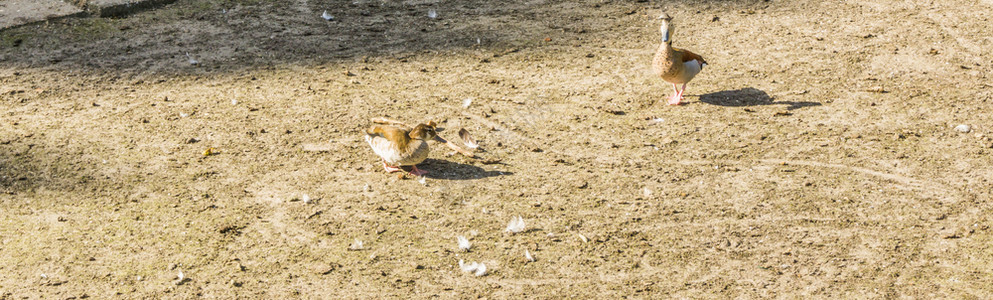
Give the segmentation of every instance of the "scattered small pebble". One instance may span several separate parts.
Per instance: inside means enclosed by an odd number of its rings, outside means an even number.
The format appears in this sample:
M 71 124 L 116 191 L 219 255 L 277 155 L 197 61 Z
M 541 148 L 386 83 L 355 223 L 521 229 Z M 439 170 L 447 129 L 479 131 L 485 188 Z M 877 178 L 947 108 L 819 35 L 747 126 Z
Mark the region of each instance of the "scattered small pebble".
M 363 250 L 364 248 L 363 242 L 357 239 L 349 246 L 348 250 L 352 251 L 356 251 Z
M 524 231 L 526 225 L 522 217 L 518 216 L 514 217 L 513 216 L 507 227 L 505 231 L 508 232 L 514 233 L 518 233 Z
M 468 240 L 468 239 L 463 236 L 458 236 L 457 238 L 459 250 L 464 252 L 468 252 L 471 248 L 471 244 Z
M 531 254 L 530 254 L 529 250 L 526 249 L 525 252 L 525 258 L 526 258 L 528 262 L 534 262 L 535 260 Z
M 190 52 L 186 52 L 186 55 L 188 59 L 189 64 L 195 66 L 200 64 L 200 62 L 196 59 L 192 57 L 189 53 Z
M 310 196 L 307 194 L 303 194 L 302 199 L 302 200 L 305 204 L 309 204 L 311 200 Z
M 473 100 L 472 98 L 467 98 L 463 100 L 462 108 L 468 108 L 471 104 Z
M 480 263 L 475 272 L 474 275 L 477 276 L 477 277 L 486 275 L 487 269 L 487 268 L 485 265 L 485 264 Z
M 185 283 L 185 282 L 189 280 L 181 270 L 179 270 L 177 275 L 176 278 L 175 284 L 177 285 L 181 285 Z
M 959 132 L 964 133 L 968 133 L 971 131 L 971 127 L 970 125 L 963 124 L 956 126 L 954 129 Z
M 474 272 L 474 276 L 484 276 L 487 271 L 485 264 L 473 262 L 466 264 L 463 260 L 459 260 L 459 265 L 463 272 Z

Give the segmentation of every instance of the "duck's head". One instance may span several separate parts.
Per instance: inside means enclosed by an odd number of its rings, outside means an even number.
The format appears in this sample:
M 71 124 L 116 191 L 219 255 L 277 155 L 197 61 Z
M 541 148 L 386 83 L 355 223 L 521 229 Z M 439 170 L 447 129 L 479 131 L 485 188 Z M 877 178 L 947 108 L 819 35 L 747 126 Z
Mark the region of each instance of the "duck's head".
M 414 139 L 431 140 L 437 135 L 436 130 L 436 124 L 433 120 L 428 122 L 419 124 L 412 129 L 409 133 L 409 138 Z
M 662 42 L 671 43 L 671 36 L 674 30 L 673 29 L 671 20 L 673 18 L 666 13 L 664 13 L 657 18 L 662 21 L 660 28 L 661 33 L 662 37 Z

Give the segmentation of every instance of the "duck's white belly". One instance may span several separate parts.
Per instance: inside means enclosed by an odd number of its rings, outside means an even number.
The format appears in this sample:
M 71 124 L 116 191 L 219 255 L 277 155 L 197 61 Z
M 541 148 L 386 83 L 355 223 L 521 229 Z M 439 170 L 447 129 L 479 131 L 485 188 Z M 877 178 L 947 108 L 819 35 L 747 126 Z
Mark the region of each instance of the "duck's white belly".
M 684 63 L 683 72 L 677 74 L 672 82 L 677 84 L 686 83 L 693 79 L 702 69 L 703 65 L 699 61 L 695 60 L 691 60 Z
M 395 166 L 406 166 L 419 164 L 427 158 L 429 153 L 429 148 L 426 142 L 419 140 L 415 140 L 410 142 L 408 151 L 399 150 L 398 145 L 381 136 L 375 135 L 366 135 L 366 140 L 372 148 L 374 152 L 384 160 L 388 165 Z

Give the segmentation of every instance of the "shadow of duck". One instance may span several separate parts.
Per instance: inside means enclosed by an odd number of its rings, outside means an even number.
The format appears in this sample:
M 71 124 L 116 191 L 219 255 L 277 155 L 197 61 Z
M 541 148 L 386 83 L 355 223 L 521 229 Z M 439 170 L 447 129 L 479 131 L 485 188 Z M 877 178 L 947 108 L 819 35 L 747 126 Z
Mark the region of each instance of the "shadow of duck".
M 487 171 L 484 169 L 476 166 L 443 160 L 428 159 L 418 166 L 419 168 L 430 171 L 422 176 L 433 179 L 460 180 L 468 180 L 479 179 L 498 176 L 513 175 L 513 172 L 503 171 Z
M 755 106 L 762 105 L 788 105 L 787 110 L 791 110 L 813 106 L 821 106 L 820 102 L 810 102 L 804 101 L 800 102 L 790 101 L 776 101 L 764 91 L 749 87 L 735 90 L 728 90 L 700 95 L 700 101 L 706 103 L 714 105 L 733 107 Z

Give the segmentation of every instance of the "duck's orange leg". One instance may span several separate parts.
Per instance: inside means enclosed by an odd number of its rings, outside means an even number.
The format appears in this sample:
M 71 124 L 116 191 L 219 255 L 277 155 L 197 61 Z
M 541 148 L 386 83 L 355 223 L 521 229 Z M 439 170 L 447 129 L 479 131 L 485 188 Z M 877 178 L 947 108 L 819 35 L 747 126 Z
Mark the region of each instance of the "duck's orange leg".
M 674 91 L 672 96 L 668 98 L 668 104 L 671 105 L 678 105 L 680 104 L 681 96 L 681 92 L 677 89 L 676 84 L 672 83 L 673 91 Z
M 402 169 L 398 167 L 390 166 L 385 161 L 383 162 L 384 168 L 388 173 L 403 171 Z
M 682 84 L 681 88 L 678 92 L 678 97 L 680 101 L 684 99 L 683 94 L 686 88 L 687 83 L 683 83 L 685 84 Z M 678 102 L 677 104 L 679 104 Z
M 420 170 L 415 165 L 412 166 L 412 171 L 409 173 L 415 176 L 421 176 L 427 173 L 428 173 L 428 171 Z

